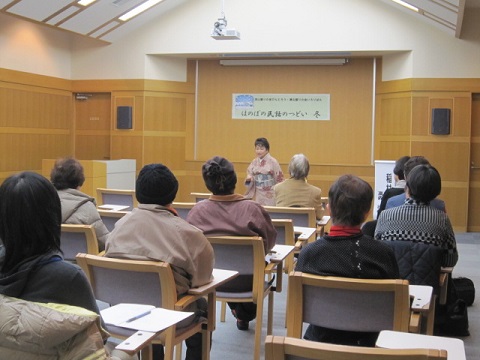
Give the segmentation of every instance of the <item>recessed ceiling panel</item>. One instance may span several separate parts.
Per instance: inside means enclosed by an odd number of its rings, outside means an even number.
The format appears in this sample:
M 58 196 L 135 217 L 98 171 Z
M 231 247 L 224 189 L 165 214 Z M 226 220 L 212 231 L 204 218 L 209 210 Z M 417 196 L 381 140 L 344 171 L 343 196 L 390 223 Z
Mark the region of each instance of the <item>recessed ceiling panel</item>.
M 76 8 L 78 7 L 71 6 L 65 9 L 65 10 L 54 17 L 48 20 L 46 23 L 50 25 L 54 25 L 60 22 L 80 9 Z
M 145 0 L 132 0 L 118 6 L 113 4 L 113 0 L 99 0 L 77 15 L 68 20 L 59 27 L 82 34 L 87 34 L 101 26 L 102 26 L 125 13 L 132 8 L 144 1 Z
M 58 0 L 54 1 L 36 0 L 22 0 L 8 9 L 8 12 L 21 16 L 36 20 L 37 21 L 42 21 L 60 9 L 72 3 L 72 0 Z

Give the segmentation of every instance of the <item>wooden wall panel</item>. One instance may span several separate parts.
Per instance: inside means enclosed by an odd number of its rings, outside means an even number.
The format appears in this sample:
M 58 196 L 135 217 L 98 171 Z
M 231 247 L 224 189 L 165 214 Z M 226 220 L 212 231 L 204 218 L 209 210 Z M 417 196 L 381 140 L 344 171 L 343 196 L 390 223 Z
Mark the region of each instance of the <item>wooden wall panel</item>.
M 216 61 L 207 60 L 199 62 L 198 101 L 198 128 L 197 159 L 205 160 L 218 153 L 235 161 L 250 162 L 254 157 L 253 145 L 255 138 L 262 136 L 269 138 L 272 156 L 286 166 L 292 155 L 301 151 L 308 156 L 312 164 L 322 164 L 371 165 L 371 156 L 373 65 L 373 59 L 355 59 L 343 66 L 257 66 L 223 67 Z M 232 93 L 275 93 L 298 94 L 323 93 L 331 94 L 331 121 L 245 120 L 232 120 Z
M 144 152 L 143 132 L 144 124 L 144 92 L 138 91 L 116 91 L 112 93 L 112 113 L 111 136 L 111 160 L 122 159 L 135 159 L 138 172 L 144 164 L 143 156 Z M 116 110 L 118 106 L 132 106 L 132 129 L 120 130 L 116 129 Z
M 73 138 L 72 134 L 73 104 L 72 95 L 68 88 L 70 82 L 51 80 L 47 77 L 6 70 L 2 70 L 0 84 L 0 182 L 13 173 L 27 170 L 41 173 L 42 163 L 42 158 L 56 158 L 68 155 L 73 155 Z M 62 90 L 59 85 L 66 86 Z
M 445 200 L 449 215 L 456 230 L 465 231 L 467 227 L 468 211 L 468 185 L 470 150 L 470 112 L 471 96 L 469 92 L 455 91 L 433 91 L 428 88 L 429 82 L 423 81 L 422 85 L 427 87 L 423 89 L 418 88 L 414 91 L 405 92 L 405 83 L 396 87 L 392 84 L 381 88 L 386 89 L 392 89 L 392 93 L 385 92 L 377 96 L 377 104 L 376 143 L 376 159 L 383 160 L 395 160 L 404 155 L 423 155 L 438 169 L 442 177 L 442 193 L 440 197 Z M 431 113 L 433 108 L 451 108 L 451 133 L 447 135 L 431 135 Z M 401 97 L 406 94 L 411 97 L 411 108 L 406 100 Z M 411 125 L 409 132 L 406 123 Z M 398 125 L 401 121 L 405 126 Z M 398 88 L 403 90 L 397 93 Z
M 75 154 L 76 158 L 86 160 L 106 160 L 110 159 L 110 130 L 112 126 L 112 114 L 111 97 L 110 93 L 91 93 L 87 100 L 75 100 Z

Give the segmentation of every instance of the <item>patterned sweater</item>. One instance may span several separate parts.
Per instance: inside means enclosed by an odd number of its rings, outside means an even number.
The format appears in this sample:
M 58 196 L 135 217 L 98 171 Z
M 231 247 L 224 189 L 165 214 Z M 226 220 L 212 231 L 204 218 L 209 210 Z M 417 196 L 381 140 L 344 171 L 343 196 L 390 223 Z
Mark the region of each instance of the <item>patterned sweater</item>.
M 442 266 L 451 267 L 455 265 L 458 259 L 455 236 L 451 223 L 446 213 L 430 206 L 421 203 L 417 203 L 412 199 L 408 199 L 404 205 L 383 211 L 378 219 L 375 234 L 375 239 L 391 241 L 395 240 L 414 241 L 419 241 L 438 246 L 444 249 L 444 253 Z

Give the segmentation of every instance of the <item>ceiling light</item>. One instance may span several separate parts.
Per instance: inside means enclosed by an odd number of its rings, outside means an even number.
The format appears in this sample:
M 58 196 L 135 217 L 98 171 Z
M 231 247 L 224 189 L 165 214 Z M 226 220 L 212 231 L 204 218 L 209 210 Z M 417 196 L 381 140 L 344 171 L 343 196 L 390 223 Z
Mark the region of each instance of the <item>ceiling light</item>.
M 96 1 L 97 0 L 82 0 L 78 1 L 78 4 L 83 6 L 87 6 L 92 3 Z
M 150 8 L 155 5 L 159 3 L 164 0 L 149 0 L 134 8 L 125 14 L 119 17 L 119 20 L 126 21 L 134 17 Z
M 392 1 L 405 7 L 418 13 L 419 9 L 404 1 L 400 0 L 392 0 Z
M 348 60 L 344 58 L 339 59 L 250 59 L 228 60 L 220 60 L 220 64 L 224 66 L 263 66 L 286 65 L 294 66 L 323 65 L 342 65 L 347 64 Z

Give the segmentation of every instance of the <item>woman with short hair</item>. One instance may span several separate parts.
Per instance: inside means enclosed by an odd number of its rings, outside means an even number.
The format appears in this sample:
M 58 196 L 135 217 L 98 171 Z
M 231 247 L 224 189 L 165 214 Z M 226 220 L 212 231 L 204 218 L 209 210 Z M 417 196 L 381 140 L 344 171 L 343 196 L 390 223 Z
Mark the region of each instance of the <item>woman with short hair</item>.
M 67 224 L 77 224 L 92 225 L 95 231 L 99 247 L 99 251 L 103 251 L 105 247 L 105 243 L 109 233 L 98 212 L 96 206 L 96 202 L 94 198 L 80 191 L 85 179 L 83 167 L 79 161 L 70 157 L 58 159 L 55 163 L 51 173 L 51 181 L 57 190 L 61 201 L 62 219 L 62 223 Z

